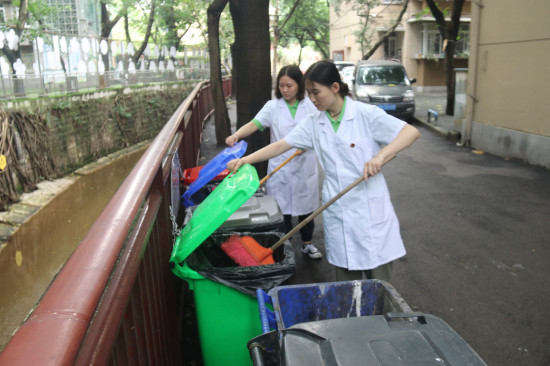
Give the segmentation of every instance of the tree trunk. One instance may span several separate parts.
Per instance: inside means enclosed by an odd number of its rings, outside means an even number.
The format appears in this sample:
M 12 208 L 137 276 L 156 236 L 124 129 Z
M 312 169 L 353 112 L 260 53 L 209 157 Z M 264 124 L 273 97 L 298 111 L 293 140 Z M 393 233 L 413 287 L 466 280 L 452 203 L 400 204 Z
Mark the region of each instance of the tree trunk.
M 269 0 L 230 0 L 230 9 L 233 21 L 235 33 L 234 62 L 234 71 L 237 94 L 237 128 L 253 120 L 256 114 L 271 97 L 270 48 L 269 23 Z M 267 128 L 262 132 L 256 132 L 248 138 L 248 153 L 255 151 L 269 144 L 269 132 Z M 267 171 L 267 162 L 255 165 L 259 175 L 264 176 Z
M 237 82 L 237 76 L 235 71 L 236 67 L 235 66 L 237 57 L 236 54 L 235 47 L 235 43 L 231 44 L 230 49 L 232 60 L 232 67 L 231 76 L 232 74 L 231 92 L 232 98 L 236 100 L 237 98 L 237 87 L 236 89 Z M 238 123 L 237 121 L 237 125 L 238 127 Z
M 227 136 L 231 135 L 230 121 L 223 91 L 221 69 L 221 60 L 219 42 L 219 21 L 221 13 L 227 4 L 229 0 L 216 0 L 212 2 L 207 11 L 208 40 L 210 60 L 210 78 L 211 90 L 214 106 L 215 123 L 216 141 L 218 145 L 223 145 Z
M 447 46 L 445 50 L 445 74 L 446 86 L 447 98 L 446 109 L 445 113 L 450 116 L 454 115 L 455 91 L 454 68 L 454 60 L 455 42 L 447 42 Z
M 107 8 L 107 3 L 102 1 L 100 7 L 101 28 L 100 33 L 100 38 L 108 41 L 111 31 L 118 21 L 123 17 L 127 10 L 129 3 L 125 4 L 122 9 L 120 9 L 118 13 L 114 19 L 110 20 L 110 16 L 109 12 Z M 105 55 L 101 55 L 105 68 L 106 75 L 99 75 L 99 81 L 100 87 L 104 87 L 108 85 L 106 77 L 110 69 L 108 53 Z
M 454 68 L 454 55 L 456 46 L 456 42 L 460 25 L 460 16 L 463 8 L 464 0 L 454 0 L 453 3 L 451 17 L 449 24 L 445 21 L 445 17 L 443 13 L 438 7 L 434 0 L 427 0 L 427 4 L 439 27 L 439 30 L 442 37 L 446 42 L 445 53 L 445 74 L 447 97 L 446 114 L 451 116 L 454 115 L 455 91 Z
M 148 20 L 148 22 L 144 38 L 140 47 L 135 53 L 132 59 L 136 65 L 138 61 L 143 52 L 144 52 L 151 34 L 151 32 L 155 17 L 156 2 L 157 1 L 153 0 L 151 2 L 151 8 Z

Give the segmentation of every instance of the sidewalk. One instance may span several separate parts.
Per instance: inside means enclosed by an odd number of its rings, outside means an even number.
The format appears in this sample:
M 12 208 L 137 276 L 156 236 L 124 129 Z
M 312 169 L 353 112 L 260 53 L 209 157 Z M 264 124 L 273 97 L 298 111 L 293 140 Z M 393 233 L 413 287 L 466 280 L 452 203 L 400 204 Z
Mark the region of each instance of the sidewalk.
M 446 115 L 445 113 L 446 101 L 446 92 L 421 92 L 415 91 L 416 110 L 415 117 L 416 122 L 431 130 L 435 133 L 451 141 L 460 141 L 460 131 L 458 125 L 455 125 L 455 117 Z M 428 112 L 430 110 L 437 112 L 437 120 L 433 116 L 429 119 Z

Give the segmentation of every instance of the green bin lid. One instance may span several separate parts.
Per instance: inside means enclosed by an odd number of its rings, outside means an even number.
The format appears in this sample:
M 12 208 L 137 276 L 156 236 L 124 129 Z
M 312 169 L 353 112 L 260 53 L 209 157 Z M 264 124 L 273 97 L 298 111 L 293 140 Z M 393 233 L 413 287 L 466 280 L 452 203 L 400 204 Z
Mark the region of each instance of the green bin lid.
M 208 196 L 195 210 L 192 217 L 176 238 L 170 260 L 170 267 L 175 275 L 182 278 L 181 268 L 186 258 L 216 230 L 240 207 L 256 192 L 259 187 L 259 179 L 255 168 L 248 164 L 244 164 L 235 174 L 227 176 Z

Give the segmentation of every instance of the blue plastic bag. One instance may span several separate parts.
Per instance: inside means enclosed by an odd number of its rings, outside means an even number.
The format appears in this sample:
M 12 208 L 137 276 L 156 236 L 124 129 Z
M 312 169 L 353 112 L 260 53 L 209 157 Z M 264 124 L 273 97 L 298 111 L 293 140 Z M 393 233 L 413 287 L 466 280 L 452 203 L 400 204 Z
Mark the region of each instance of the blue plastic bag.
M 243 140 L 234 145 L 233 147 L 229 147 L 225 149 L 208 162 L 200 171 L 197 179 L 192 183 L 191 183 L 186 191 L 182 196 L 182 201 L 185 207 L 195 206 L 197 203 L 193 202 L 192 196 L 226 168 L 228 162 L 234 159 L 242 157 L 246 151 L 247 147 L 247 142 Z

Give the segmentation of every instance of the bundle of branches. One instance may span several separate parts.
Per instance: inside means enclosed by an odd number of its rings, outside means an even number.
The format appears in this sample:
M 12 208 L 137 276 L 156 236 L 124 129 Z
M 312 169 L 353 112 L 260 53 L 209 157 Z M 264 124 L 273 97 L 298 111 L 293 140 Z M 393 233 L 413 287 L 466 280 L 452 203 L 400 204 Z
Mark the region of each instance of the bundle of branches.
M 0 172 L 0 210 L 5 210 L 7 205 L 19 201 L 17 185 L 20 185 L 20 191 L 27 192 L 35 190 L 38 182 L 45 179 L 51 179 L 55 177 L 56 170 L 54 158 L 48 143 L 46 121 L 41 115 L 28 115 L 15 111 L 10 112 L 0 111 L 0 155 L 5 156 L 6 166 Z

